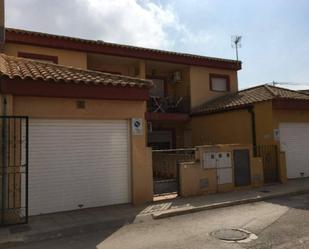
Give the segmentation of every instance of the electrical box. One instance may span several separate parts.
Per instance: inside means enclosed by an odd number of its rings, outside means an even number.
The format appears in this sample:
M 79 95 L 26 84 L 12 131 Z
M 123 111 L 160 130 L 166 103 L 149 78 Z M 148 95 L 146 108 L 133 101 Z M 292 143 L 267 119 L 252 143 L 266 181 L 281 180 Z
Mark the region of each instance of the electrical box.
M 217 154 L 216 152 L 217 162 L 217 167 L 220 168 L 225 168 L 232 167 L 231 154 L 231 152 L 218 152 Z
M 218 184 L 225 184 L 232 183 L 233 181 L 232 172 L 232 168 L 221 168 L 217 170 L 218 180 Z
M 233 183 L 232 159 L 231 156 L 232 156 L 231 152 L 226 152 L 222 151 L 224 152 L 204 152 L 203 155 L 203 168 L 206 169 L 217 169 L 217 172 L 218 184 L 222 184 Z
M 204 152 L 203 155 L 203 168 L 208 169 L 214 168 L 218 167 L 215 165 L 217 164 L 216 159 L 216 152 Z

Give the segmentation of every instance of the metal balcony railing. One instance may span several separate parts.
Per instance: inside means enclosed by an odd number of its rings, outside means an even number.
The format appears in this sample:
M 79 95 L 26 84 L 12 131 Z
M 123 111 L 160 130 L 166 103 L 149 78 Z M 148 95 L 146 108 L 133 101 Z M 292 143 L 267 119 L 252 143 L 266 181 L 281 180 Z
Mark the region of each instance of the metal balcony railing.
M 154 96 L 150 96 L 150 98 L 148 102 L 148 111 L 151 112 L 175 113 L 188 113 L 190 110 L 190 104 L 189 97 L 179 96 L 168 96 L 162 97 Z

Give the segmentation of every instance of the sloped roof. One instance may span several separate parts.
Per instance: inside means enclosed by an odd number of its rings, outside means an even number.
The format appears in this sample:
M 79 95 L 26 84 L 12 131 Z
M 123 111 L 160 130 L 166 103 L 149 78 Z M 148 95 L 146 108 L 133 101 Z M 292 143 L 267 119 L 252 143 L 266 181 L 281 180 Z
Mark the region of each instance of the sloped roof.
M 0 75 L 5 76 L 11 79 L 26 79 L 47 81 L 62 82 L 80 84 L 106 85 L 117 86 L 145 87 L 149 87 L 153 84 L 150 81 L 132 77 L 94 71 L 60 65 L 28 59 L 5 55 L 6 54 L 0 54 Z
M 133 54 L 136 58 L 139 57 L 143 57 L 150 60 L 152 59 L 157 60 L 171 58 L 172 56 L 174 62 L 182 63 L 183 64 L 202 65 L 208 62 L 213 64 L 219 67 L 233 69 L 237 70 L 241 69 L 241 62 L 234 60 L 220 58 L 204 56 L 192 54 L 177 52 L 161 50 L 134 46 L 119 44 L 107 42 L 100 40 L 91 40 L 59 35 L 50 34 L 46 33 L 24 30 L 12 28 L 6 28 L 6 40 L 9 42 L 27 43 L 29 39 L 27 37 L 45 38 L 49 38 L 54 40 L 63 41 L 70 41 L 75 43 L 70 49 L 81 49 L 76 44 L 80 43 L 88 46 L 89 47 L 95 47 L 95 49 L 102 48 L 112 48 L 114 53 L 117 49 L 117 55 L 128 56 Z M 50 46 L 57 46 L 58 43 L 48 42 L 47 44 Z M 13 35 L 23 35 L 23 37 L 16 37 Z
M 192 112 L 192 114 L 195 115 L 207 113 L 211 113 L 224 110 L 235 109 L 251 105 L 255 103 L 276 99 L 292 99 L 309 101 L 309 95 L 304 93 L 283 88 L 273 86 L 266 84 L 250 88 L 220 97 L 205 103 L 196 108 Z

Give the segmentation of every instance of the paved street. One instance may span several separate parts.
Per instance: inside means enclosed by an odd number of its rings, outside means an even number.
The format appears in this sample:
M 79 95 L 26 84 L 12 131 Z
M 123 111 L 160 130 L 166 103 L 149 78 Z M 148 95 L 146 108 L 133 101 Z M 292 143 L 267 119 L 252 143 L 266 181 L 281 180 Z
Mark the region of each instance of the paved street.
M 232 249 L 236 248 L 241 249 L 266 249 L 270 248 L 281 249 L 294 248 L 292 249 L 309 248 L 309 195 L 298 195 L 300 196 L 289 197 L 270 200 L 266 202 L 260 202 L 207 211 L 160 220 L 149 220 L 139 223 L 125 225 L 118 229 L 113 229 L 103 232 L 97 232 L 80 236 L 53 240 L 29 244 L 23 246 L 13 247 L 20 249 L 77 249 L 81 248 L 86 249 L 110 249 L 117 248 L 140 249 L 171 248 L 184 249 L 227 248 Z M 224 228 L 239 228 L 247 230 L 257 235 L 257 239 L 247 243 L 224 242 L 213 238 L 209 233 Z

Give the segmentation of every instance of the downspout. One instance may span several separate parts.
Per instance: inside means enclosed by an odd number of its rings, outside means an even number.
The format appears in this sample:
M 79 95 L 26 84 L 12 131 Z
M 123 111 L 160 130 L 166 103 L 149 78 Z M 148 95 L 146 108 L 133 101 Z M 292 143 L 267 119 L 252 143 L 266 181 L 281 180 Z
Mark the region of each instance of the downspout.
M 257 155 L 257 151 L 256 134 L 256 130 L 255 117 L 254 106 L 250 106 L 249 108 L 248 106 L 248 111 L 251 115 L 251 124 L 252 136 L 253 152 L 254 157 L 258 156 Z

